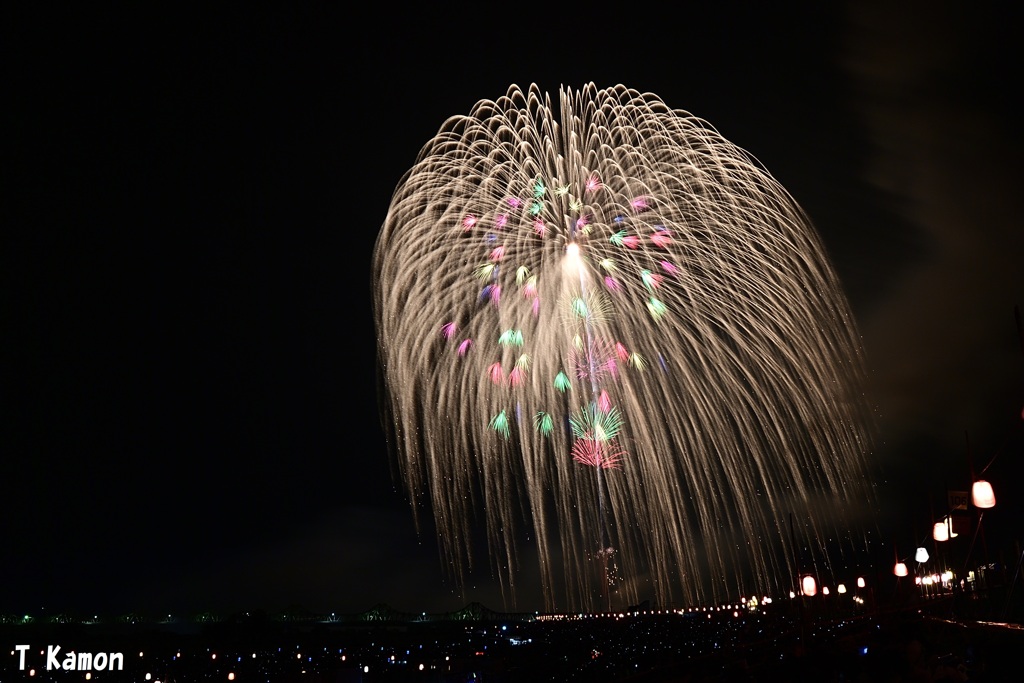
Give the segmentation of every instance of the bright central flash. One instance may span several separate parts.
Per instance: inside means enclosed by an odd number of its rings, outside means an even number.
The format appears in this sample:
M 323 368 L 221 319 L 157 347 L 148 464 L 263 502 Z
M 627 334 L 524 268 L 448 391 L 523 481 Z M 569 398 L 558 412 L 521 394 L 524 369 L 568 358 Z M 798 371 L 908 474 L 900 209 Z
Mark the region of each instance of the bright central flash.
M 565 248 L 565 257 L 563 263 L 563 271 L 566 275 L 574 278 L 583 277 L 584 270 L 582 257 L 580 251 L 580 245 L 576 242 L 569 242 Z
M 579 244 L 573 241 L 566 246 L 566 257 L 575 265 L 579 265 L 580 253 Z

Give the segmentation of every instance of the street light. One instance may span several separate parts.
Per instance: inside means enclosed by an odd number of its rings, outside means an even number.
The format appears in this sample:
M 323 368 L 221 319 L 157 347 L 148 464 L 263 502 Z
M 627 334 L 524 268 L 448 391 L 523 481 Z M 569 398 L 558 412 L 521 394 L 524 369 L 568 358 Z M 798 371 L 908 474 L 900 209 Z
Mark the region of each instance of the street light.
M 994 492 L 990 483 L 985 480 L 979 480 L 974 482 L 972 489 L 972 502 L 975 507 L 985 509 L 994 507 L 996 503 Z

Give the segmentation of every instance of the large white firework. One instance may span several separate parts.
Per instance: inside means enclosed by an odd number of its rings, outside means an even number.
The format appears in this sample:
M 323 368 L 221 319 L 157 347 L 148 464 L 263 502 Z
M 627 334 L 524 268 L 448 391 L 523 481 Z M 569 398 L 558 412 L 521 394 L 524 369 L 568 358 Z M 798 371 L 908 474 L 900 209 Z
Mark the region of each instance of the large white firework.
M 620 85 L 602 90 L 591 83 L 578 90 L 562 88 L 556 106 L 536 85 L 477 103 L 469 114 L 448 119 L 399 182 L 375 246 L 373 272 L 384 422 L 414 508 L 430 506 L 446 562 L 460 579 L 472 565 L 476 520 L 482 520 L 493 565 L 513 606 L 523 550 L 537 556 L 545 608 L 593 609 L 650 597 L 663 605 L 708 602 L 787 589 L 808 561 L 827 572 L 831 558 L 793 546 L 823 548 L 836 538 L 854 537 L 855 511 L 867 504 L 870 420 L 861 393 L 863 366 L 854 319 L 818 235 L 797 203 L 751 155 L 725 140 L 711 125 L 652 96 Z

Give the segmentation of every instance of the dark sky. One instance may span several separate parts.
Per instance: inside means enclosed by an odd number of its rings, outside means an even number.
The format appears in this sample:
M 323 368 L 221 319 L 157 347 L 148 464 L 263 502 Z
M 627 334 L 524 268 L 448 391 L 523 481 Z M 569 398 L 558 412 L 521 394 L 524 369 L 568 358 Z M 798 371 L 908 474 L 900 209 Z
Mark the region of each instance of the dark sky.
M 407 611 L 448 611 L 474 600 L 501 609 L 497 591 L 485 572 L 461 594 L 442 574 L 433 535 L 416 536 L 405 496 L 393 481 L 377 413 L 370 271 L 372 247 L 398 180 L 446 118 L 503 95 L 512 83 L 545 88 L 627 85 L 708 120 L 728 139 L 755 155 L 806 209 L 824 238 L 861 326 L 878 416 L 882 535 L 907 548 L 924 538 L 948 488 L 967 488 L 971 461 L 993 481 L 1001 503 L 985 517 L 993 546 L 1020 519 L 1024 350 L 1014 308 L 1024 303 L 1024 224 L 1019 113 L 1012 105 L 1021 82 L 1019 42 L 1011 22 L 975 3 L 968 14 L 935 3 L 868 3 L 746 3 L 664 13 L 510 7 L 505 15 L 366 8 L 350 13 L 318 3 L 216 14 L 98 14 L 94 8 L 8 12 L 3 31 L 3 336 L 0 611 L 172 612 L 301 606 L 318 611 L 360 612 L 382 602 Z

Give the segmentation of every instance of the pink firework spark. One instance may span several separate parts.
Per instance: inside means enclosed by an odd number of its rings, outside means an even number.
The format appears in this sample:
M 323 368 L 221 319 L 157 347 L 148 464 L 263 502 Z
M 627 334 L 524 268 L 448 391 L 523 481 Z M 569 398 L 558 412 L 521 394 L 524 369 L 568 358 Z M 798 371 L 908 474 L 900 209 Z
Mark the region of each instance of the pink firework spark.
M 666 230 L 660 230 L 652 234 L 650 240 L 657 246 L 661 248 L 666 248 L 672 241 L 672 235 Z
M 500 305 L 501 291 L 501 287 L 498 283 L 493 285 L 490 285 L 485 289 L 487 298 L 496 306 Z
M 615 376 L 617 370 L 613 353 L 597 342 L 591 342 L 582 350 L 574 348 L 570 355 L 570 361 L 577 377 L 582 380 L 600 381 L 609 376 Z
M 602 469 L 622 469 L 622 457 L 626 452 L 617 449 L 612 441 L 600 441 L 586 437 L 575 440 L 572 449 L 573 460 L 578 463 Z
M 520 386 L 525 380 L 525 370 L 517 366 L 509 373 L 508 381 L 510 386 Z
M 488 374 L 493 384 L 498 385 L 502 384 L 504 381 L 504 373 L 500 363 L 495 362 L 488 368 Z

